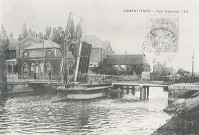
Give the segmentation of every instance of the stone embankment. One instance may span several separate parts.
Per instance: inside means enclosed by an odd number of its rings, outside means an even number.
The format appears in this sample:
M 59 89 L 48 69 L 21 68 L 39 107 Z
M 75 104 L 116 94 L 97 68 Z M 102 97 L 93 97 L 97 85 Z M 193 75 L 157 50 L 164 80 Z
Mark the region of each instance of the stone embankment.
M 164 125 L 156 130 L 152 135 L 199 135 L 199 90 L 197 85 L 192 85 L 192 87 L 190 83 L 189 85 L 185 84 L 187 85 L 180 85 L 172 87 L 176 89 L 169 89 L 170 94 L 175 101 L 166 108 L 164 110 L 165 112 L 170 113 L 172 114 L 172 118 Z M 178 86 L 178 90 L 177 88 Z

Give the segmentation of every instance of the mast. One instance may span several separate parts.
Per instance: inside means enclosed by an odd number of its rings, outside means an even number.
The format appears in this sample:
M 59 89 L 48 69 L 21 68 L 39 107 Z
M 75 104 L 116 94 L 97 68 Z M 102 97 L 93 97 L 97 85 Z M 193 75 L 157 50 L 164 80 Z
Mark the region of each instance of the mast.
M 73 22 L 73 16 L 72 12 L 70 12 L 68 18 L 67 26 L 65 31 L 64 34 L 63 53 L 63 67 L 62 72 L 63 74 L 67 74 L 67 80 L 71 80 L 70 79 L 69 76 L 73 74 L 75 79 L 76 69 L 74 69 L 77 64 L 77 60 L 78 52 L 77 52 L 79 49 L 81 36 L 82 36 L 82 18 L 80 18 L 80 21 L 75 30 L 74 20 Z M 74 65 L 69 67 L 69 52 L 70 50 L 75 60 Z M 73 69 L 73 73 L 68 72 L 71 71 L 72 71 Z M 68 84 L 69 81 L 67 81 Z
M 192 61 L 192 77 L 194 74 L 194 50 L 193 48 L 193 52 Z
M 72 23 L 71 19 L 72 21 L 72 12 L 69 13 L 69 14 L 67 26 L 64 39 L 63 54 L 63 74 L 67 74 L 67 83 L 68 85 L 69 74 L 68 61 L 69 63 L 68 58 L 68 49 L 72 39 L 71 26 L 72 26 L 71 21 Z

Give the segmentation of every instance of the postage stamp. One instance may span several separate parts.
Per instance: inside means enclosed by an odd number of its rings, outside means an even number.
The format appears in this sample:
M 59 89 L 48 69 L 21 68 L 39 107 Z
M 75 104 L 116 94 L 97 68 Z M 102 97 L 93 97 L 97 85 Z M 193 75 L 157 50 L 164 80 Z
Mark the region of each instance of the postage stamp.
M 147 35 L 143 44 L 143 52 L 146 56 L 151 57 L 148 55 L 154 55 L 153 58 L 152 62 L 155 63 L 159 62 L 170 63 L 175 57 L 179 49 L 179 20 L 178 16 L 162 16 L 164 17 L 158 16 L 152 16 L 148 17 L 148 28 Z

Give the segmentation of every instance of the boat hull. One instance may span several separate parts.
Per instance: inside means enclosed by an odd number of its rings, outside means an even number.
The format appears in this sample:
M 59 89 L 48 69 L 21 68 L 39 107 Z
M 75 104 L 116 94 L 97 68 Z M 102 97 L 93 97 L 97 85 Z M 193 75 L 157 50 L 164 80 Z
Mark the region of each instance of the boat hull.
M 58 91 L 63 92 L 67 93 L 66 94 L 66 98 L 69 99 L 92 99 L 105 97 L 108 89 L 111 87 L 109 86 L 100 86 L 96 87 L 97 86 L 93 87 L 81 87 L 67 88 L 69 89 L 65 88 L 61 90 L 60 88 Z
M 67 99 L 90 99 L 101 98 L 105 96 L 106 95 L 102 92 L 102 93 L 88 94 L 67 94 Z

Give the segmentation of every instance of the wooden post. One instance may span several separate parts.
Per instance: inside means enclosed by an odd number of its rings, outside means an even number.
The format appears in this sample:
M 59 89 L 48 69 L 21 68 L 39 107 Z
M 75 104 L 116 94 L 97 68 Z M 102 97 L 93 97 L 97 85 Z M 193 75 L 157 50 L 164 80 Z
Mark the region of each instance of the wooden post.
M 132 86 L 132 94 L 135 95 L 135 88 L 136 87 Z
M 149 86 L 147 86 L 147 100 L 149 97 Z
M 123 86 L 119 87 L 121 88 L 121 95 L 119 96 L 123 97 L 124 93 L 123 88 Z
M 121 92 L 123 96 L 123 85 L 121 85 Z
M 143 99 L 146 99 L 146 86 L 144 86 L 143 89 L 144 93 L 143 91 Z
M 140 99 L 142 99 L 143 87 L 142 85 L 139 86 L 140 92 Z
M 127 94 L 129 94 L 129 86 L 126 86 Z

